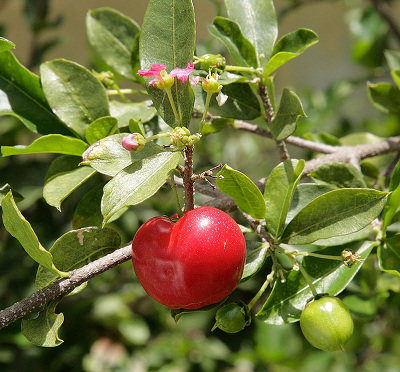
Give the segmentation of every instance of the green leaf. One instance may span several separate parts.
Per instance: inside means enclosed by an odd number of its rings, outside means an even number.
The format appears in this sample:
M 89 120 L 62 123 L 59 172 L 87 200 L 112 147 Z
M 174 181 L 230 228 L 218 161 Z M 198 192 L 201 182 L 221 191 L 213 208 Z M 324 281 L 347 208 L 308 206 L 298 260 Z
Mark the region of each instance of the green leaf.
M 266 205 L 265 222 L 270 233 L 277 239 L 281 236 L 285 225 L 285 220 L 291 204 L 296 187 L 302 175 L 306 163 L 302 160 L 288 160 L 280 164 L 273 169 L 267 180 L 264 193 L 265 205 Z
M 346 235 L 361 230 L 378 217 L 385 205 L 389 193 L 379 191 L 372 189 L 349 189 L 343 188 L 341 189 L 333 190 L 316 198 L 303 208 L 291 221 L 285 228 L 281 241 L 290 244 L 307 244 L 312 243 L 320 239 L 325 239 L 337 236 Z
M 278 31 L 277 20 L 274 5 L 272 0 L 225 0 L 229 18 L 238 23 L 244 36 L 252 43 L 255 48 L 258 61 L 258 67 L 265 67 L 266 64 L 270 57 L 277 37 Z
M 367 89 L 368 97 L 374 107 L 383 112 L 388 113 L 392 113 L 396 115 L 400 115 L 400 89 L 396 87 L 389 83 L 383 82 L 375 84 L 367 83 Z
M 46 305 L 46 308 L 40 312 L 36 319 L 22 320 L 21 326 L 22 328 L 22 332 L 26 339 L 36 346 L 47 347 L 56 347 L 63 343 L 63 340 L 59 338 L 58 333 L 59 329 L 64 321 L 64 317 L 63 313 L 57 314 L 55 312 L 55 308 L 58 302 L 54 301 Z
M 18 202 L 24 200 L 24 198 L 20 193 L 15 190 L 13 190 L 11 186 L 7 183 L 0 188 L 0 204 L 2 200 L 9 192 L 12 192 L 13 198 L 15 202 Z
M 400 161 L 396 165 L 391 178 L 389 189 L 392 193 L 390 194 L 386 205 L 384 211 L 383 223 L 382 228 L 384 235 L 385 235 L 387 227 L 389 226 L 400 204 Z
M 296 94 L 288 89 L 284 88 L 280 103 L 279 109 L 276 115 L 272 121 L 270 126 L 271 130 L 271 133 L 277 141 L 281 141 L 293 134 L 296 129 L 298 120 L 302 117 L 306 117 L 300 100 Z
M 118 233 L 114 230 L 108 228 L 94 227 L 88 227 L 75 230 L 69 231 L 57 239 L 49 251 L 53 255 L 54 264 L 62 270 L 68 272 L 81 267 L 94 260 L 120 247 L 121 239 Z M 36 285 L 37 289 L 43 288 L 50 284 L 57 279 L 57 276 L 44 267 L 39 265 L 36 277 Z
M 248 280 L 258 272 L 262 268 L 267 257 L 268 253 L 269 244 L 266 242 L 246 241 L 246 261 L 244 269 L 241 280 L 242 283 Z
M 395 275 L 400 276 L 400 235 L 396 235 L 386 239 L 385 242 L 378 247 L 378 256 L 380 268 L 381 270 L 389 273 Z
M 243 35 L 238 24 L 235 22 L 229 19 L 221 17 L 215 17 L 213 24 L 208 27 L 210 34 L 218 39 L 225 45 L 235 62 L 238 66 L 253 67 L 257 67 L 258 63 L 256 53 L 254 47 Z
M 391 75 L 396 84 L 399 89 L 400 87 L 400 51 L 390 50 L 386 50 L 385 52 L 385 56 L 388 64 L 391 71 Z
M 78 204 L 75 210 L 72 222 L 73 229 L 78 229 L 83 228 L 89 226 L 102 226 L 103 217 L 101 211 L 101 201 L 103 194 L 103 188 L 106 182 L 104 182 L 97 185 L 85 194 Z
M 40 83 L 39 77 L 32 73 L 20 64 L 12 52 L 7 51 L 0 54 L 0 115 L 11 115 L 17 117 L 29 130 L 43 134 L 58 133 L 71 136 L 72 132 L 60 120 L 52 111 L 48 104 Z
M 233 119 L 246 120 L 252 120 L 258 118 L 261 114 L 259 101 L 248 84 L 236 83 L 232 83 L 223 87 L 221 92 L 229 97 L 227 100 L 222 106 L 219 106 L 216 100 L 217 95 L 211 96 L 209 111 L 215 115 Z M 196 109 L 201 112 L 204 111 L 204 105 L 207 95 L 200 85 L 194 88 L 196 96 Z
M 12 42 L 2 37 L 0 37 L 0 53 L 1 53 L 8 50 L 13 49 L 15 46 L 16 45 Z
M 283 284 L 280 280 L 276 281 L 273 289 L 268 299 L 261 309 L 257 314 L 258 318 L 268 324 L 272 324 L 281 325 L 298 321 L 303 310 L 307 302 L 313 295 L 308 285 L 303 276 L 299 271 L 292 270 L 284 275 L 286 280 Z M 344 265 L 341 261 L 317 258 L 313 257 L 304 257 L 302 265 L 316 288 L 318 293 L 328 293 L 334 296 L 340 293 L 348 284 L 360 269 L 363 262 L 357 262 L 350 268 Z M 366 259 L 374 246 L 374 242 L 367 241 L 363 243 L 357 243 L 350 247 L 352 251 L 357 252 L 362 260 Z M 321 254 L 341 256 L 341 252 L 344 247 L 331 247 L 319 252 Z
M 69 137 L 58 134 L 51 134 L 40 137 L 27 146 L 23 146 L 19 145 L 13 147 L 9 146 L 2 146 L 1 149 L 2 156 L 6 156 L 23 154 L 46 153 L 56 153 L 80 156 L 87 148 L 87 144 L 80 139 L 74 138 Z
M 110 101 L 110 111 L 112 116 L 118 119 L 118 127 L 123 128 L 128 127 L 130 119 L 133 119 L 137 121 L 141 120 L 143 124 L 151 120 L 158 113 L 150 100 L 141 102 L 127 103 L 116 101 Z
M 367 187 L 363 176 L 359 170 L 352 165 L 347 163 L 339 162 L 329 162 L 322 165 L 318 167 L 312 172 L 309 175 L 316 183 L 332 185 L 339 188 L 365 188 Z
M 186 68 L 188 63 L 193 59 L 196 37 L 195 17 L 194 12 L 193 5 L 191 0 L 150 0 L 145 15 L 143 22 L 140 39 L 140 46 L 139 50 L 141 67 L 143 69 L 150 69 L 153 64 L 165 64 L 168 72 L 177 67 L 182 68 Z M 183 125 L 188 126 L 192 113 L 194 101 L 194 94 L 189 82 L 183 83 L 179 80 L 171 88 L 172 93 Z M 148 90 L 149 94 L 152 99 L 157 110 L 166 123 L 172 127 L 176 127 L 175 118 L 169 100 L 165 91 L 148 85 Z
M 88 126 L 86 133 L 86 139 L 90 145 L 95 142 L 113 134 L 118 126 L 118 121 L 115 117 L 107 116 L 97 119 Z
M 66 272 L 62 272 L 55 267 L 51 253 L 46 250 L 40 243 L 30 224 L 23 216 L 19 210 L 13 198 L 11 191 L 2 199 L 1 205 L 3 212 L 3 223 L 5 228 L 12 236 L 18 240 L 30 257 L 41 265 L 45 267 L 58 276 L 67 277 L 70 275 Z
M 89 165 L 97 171 L 110 176 L 114 176 L 133 162 L 144 159 L 159 153 L 164 152 L 164 149 L 153 142 L 148 142 L 142 150 L 138 152 L 130 152 L 122 147 L 122 140 L 126 135 L 126 133 L 120 133 L 104 138 L 90 146 L 83 155 L 83 160 L 80 165 Z
M 48 204 L 55 207 L 61 211 L 61 202 L 74 191 L 78 187 L 94 174 L 96 172 L 93 168 L 86 166 L 79 167 L 80 158 L 68 155 L 64 155 L 55 159 L 51 164 L 46 175 L 45 182 L 43 189 L 43 196 Z
M 76 63 L 62 59 L 55 60 L 46 62 L 40 66 L 41 80 L 44 92 L 49 103 L 52 108 L 63 121 L 84 140 L 87 126 L 95 120 L 101 117 L 110 115 L 108 105 L 108 98 L 105 89 L 98 79 L 88 70 L 84 67 Z
M 131 62 L 133 48 L 137 45 L 136 40 L 139 36 L 140 28 L 138 24 L 130 18 L 114 9 L 106 7 L 88 11 L 86 18 L 86 28 L 89 43 L 101 59 L 116 72 L 131 80 L 137 80 L 137 76 L 133 72 Z
M 172 170 L 175 169 L 182 157 L 181 152 L 170 152 L 164 151 L 143 159 L 135 159 L 132 164 L 122 170 L 111 180 L 107 184 L 104 188 L 104 193 L 101 207 L 104 218 L 103 225 L 109 220 L 111 216 L 123 208 L 129 206 L 138 204 L 155 194 L 168 179 Z
M 258 220 L 265 218 L 266 208 L 262 193 L 259 189 L 245 174 L 233 169 L 227 165 L 223 165 L 225 166 L 218 172 L 217 177 L 222 175 L 223 179 L 217 178 L 216 180 L 218 188 L 223 192 L 233 198 L 240 209 L 254 218 Z
M 310 47 L 318 42 L 318 38 L 317 34 L 313 31 L 308 29 L 301 28 L 284 36 L 275 44 L 272 54 L 271 58 L 268 62 L 265 69 L 264 74 L 265 77 L 269 75 L 273 72 L 278 68 L 292 59 L 298 56 Z

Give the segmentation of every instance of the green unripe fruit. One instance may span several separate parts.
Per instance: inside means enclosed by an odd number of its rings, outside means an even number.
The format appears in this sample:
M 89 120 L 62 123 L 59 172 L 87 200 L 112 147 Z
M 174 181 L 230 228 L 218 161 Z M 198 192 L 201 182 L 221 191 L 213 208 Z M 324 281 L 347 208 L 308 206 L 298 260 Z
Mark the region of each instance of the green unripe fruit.
M 208 72 L 210 68 L 213 72 L 215 69 L 219 69 L 223 70 L 224 69 L 226 65 L 226 61 L 224 57 L 220 54 L 216 55 L 212 54 L 205 54 L 200 58 L 201 62 L 200 67 L 203 70 Z
M 248 314 L 247 306 L 244 303 L 240 302 L 238 303 L 231 303 L 224 306 L 217 311 L 216 316 L 216 322 L 212 330 L 213 330 L 217 327 L 225 332 L 230 333 L 236 333 L 242 330 L 246 326 L 250 324 L 251 320 Z
M 316 348 L 327 351 L 331 351 L 344 350 L 343 345 L 352 335 L 354 327 L 350 312 L 339 298 L 328 296 L 324 296 L 307 304 L 300 318 L 300 327 L 305 338 Z

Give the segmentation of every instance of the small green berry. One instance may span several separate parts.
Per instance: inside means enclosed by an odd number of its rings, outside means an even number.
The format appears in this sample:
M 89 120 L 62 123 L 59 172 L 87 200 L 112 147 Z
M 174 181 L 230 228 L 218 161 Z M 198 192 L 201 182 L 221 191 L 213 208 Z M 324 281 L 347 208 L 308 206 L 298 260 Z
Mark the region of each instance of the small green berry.
M 251 319 L 248 313 L 247 305 L 242 302 L 236 303 L 231 303 L 224 306 L 217 311 L 216 316 L 216 322 L 213 327 L 212 330 L 218 327 L 225 332 L 230 333 L 236 333 L 242 330 L 245 326 L 250 325 Z

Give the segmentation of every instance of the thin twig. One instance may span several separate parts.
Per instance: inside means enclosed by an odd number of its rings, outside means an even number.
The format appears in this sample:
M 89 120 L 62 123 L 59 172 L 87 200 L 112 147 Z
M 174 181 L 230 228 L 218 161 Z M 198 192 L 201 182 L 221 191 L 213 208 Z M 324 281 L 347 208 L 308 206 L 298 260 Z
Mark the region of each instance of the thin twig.
M 185 200 L 184 210 L 186 211 L 194 209 L 194 180 L 192 179 L 193 173 L 193 154 L 194 146 L 188 144 L 183 151 L 184 155 L 184 164 L 185 162 L 183 177 L 183 184 L 184 188 Z

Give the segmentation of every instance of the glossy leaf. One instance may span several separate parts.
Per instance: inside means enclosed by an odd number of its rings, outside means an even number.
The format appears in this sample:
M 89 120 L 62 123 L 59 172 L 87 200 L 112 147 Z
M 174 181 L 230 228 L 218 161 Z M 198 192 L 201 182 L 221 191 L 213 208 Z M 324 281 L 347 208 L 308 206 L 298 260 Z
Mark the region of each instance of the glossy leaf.
M 107 116 L 95 120 L 95 121 L 88 126 L 86 133 L 86 139 L 90 145 L 95 142 L 113 134 L 118 126 L 118 121 L 115 117 Z
M 76 138 L 69 137 L 58 134 L 51 134 L 40 137 L 27 146 L 23 146 L 19 145 L 13 147 L 9 146 L 2 146 L 1 149 L 2 156 L 6 156 L 23 154 L 46 153 L 56 153 L 80 156 L 87 148 L 87 144 L 81 140 Z
M 308 29 L 300 28 L 300 29 L 285 35 L 275 44 L 272 54 L 271 58 L 267 64 L 264 72 L 264 76 L 268 76 L 278 68 L 292 59 L 298 56 L 310 47 L 318 42 L 318 38 L 317 34 L 313 31 Z
M 279 107 L 277 114 L 271 122 L 270 126 L 271 130 L 271 133 L 277 141 L 281 141 L 293 134 L 296 129 L 298 120 L 302 117 L 306 117 L 300 100 L 296 94 L 288 89 L 284 88 Z
M 75 210 L 72 222 L 73 229 L 78 229 L 83 228 L 89 226 L 102 226 L 103 217 L 101 211 L 101 201 L 103 194 L 103 189 L 105 182 L 97 185 L 85 194 L 79 202 Z
M 114 176 L 123 169 L 131 164 L 135 161 L 141 160 L 159 153 L 164 152 L 163 148 L 152 142 L 148 142 L 142 150 L 138 152 L 130 152 L 122 147 L 122 139 L 128 134 L 124 133 L 120 133 L 105 138 L 91 145 L 83 155 L 83 160 L 80 165 L 89 165 L 94 169 L 103 174 Z
M 157 113 L 151 101 L 147 100 L 147 101 L 128 103 L 121 102 L 117 101 L 110 101 L 110 112 L 112 116 L 118 119 L 118 127 L 123 128 L 128 127 L 130 119 L 133 119 L 137 121 L 141 120 L 143 124 L 151 120 Z
M 303 310 L 307 302 L 313 295 L 306 281 L 300 271 L 292 270 L 284 274 L 286 280 L 284 284 L 279 280 L 277 280 L 271 294 L 262 308 L 257 314 L 258 318 L 268 324 L 272 324 L 281 325 L 298 321 Z M 344 265 L 341 261 L 309 257 L 303 259 L 303 267 L 309 276 L 315 287 L 318 293 L 328 293 L 334 296 L 343 291 L 361 267 L 363 261 L 367 258 L 375 244 L 374 242 L 367 241 L 363 243 L 357 243 L 350 247 L 352 251 L 357 252 L 360 256 L 361 260 L 357 262 L 350 268 Z M 331 247 L 319 252 L 321 254 L 340 256 L 344 247 Z
M 304 170 L 305 164 L 304 160 L 288 160 L 280 164 L 273 169 L 267 180 L 264 192 L 265 205 L 266 205 L 265 221 L 269 232 L 277 239 L 281 236 L 285 225 L 286 217 L 290 207 L 295 190 Z
M 75 156 L 64 155 L 55 159 L 51 164 L 46 175 L 43 191 L 43 196 L 48 204 L 55 207 L 59 210 L 61 210 L 61 202 L 74 191 L 78 187 L 94 174 L 96 172 L 93 168 L 86 166 L 79 167 L 80 158 Z
M 233 169 L 227 165 L 223 165 L 225 166 L 218 172 L 217 176 L 222 176 L 222 179 L 218 178 L 216 179 L 217 185 L 220 190 L 234 199 L 241 211 L 248 214 L 258 220 L 265 218 L 266 209 L 264 200 L 261 192 L 257 186 L 244 174 L 238 171 Z
M 175 169 L 182 157 L 181 152 L 170 152 L 164 151 L 143 159 L 136 159 L 128 166 L 122 170 L 111 180 L 107 184 L 104 188 L 104 193 L 101 207 L 104 218 L 103 225 L 110 219 L 113 214 L 125 207 L 138 204 L 155 194 L 167 180 L 172 170 Z
M 41 80 L 44 92 L 49 103 L 53 110 L 68 126 L 82 138 L 85 138 L 86 129 L 90 123 L 101 117 L 110 115 L 108 105 L 108 98 L 105 89 L 98 79 L 88 70 L 84 67 L 76 63 L 62 59 L 55 60 L 46 62 L 40 66 Z
M 379 263 L 381 270 L 395 275 L 400 276 L 400 235 L 396 235 L 386 239 L 385 242 L 378 247 L 378 255 Z
M 258 61 L 258 67 L 265 67 L 266 64 L 270 57 L 278 34 L 277 21 L 274 5 L 272 0 L 225 0 L 229 18 L 238 23 L 244 36 L 252 43 L 255 48 Z M 264 56 L 262 64 L 261 62 L 262 56 Z
M 13 49 L 15 46 L 16 45 L 12 42 L 2 37 L 0 37 L 0 53 L 1 53 L 8 50 Z
M 332 186 L 340 188 L 367 188 L 365 181 L 361 172 L 352 165 L 347 163 L 339 162 L 329 162 L 322 165 L 318 167 L 312 172 L 309 175 L 316 183 L 332 185 Z
M 9 192 L 12 192 L 12 195 L 15 202 L 17 203 L 20 201 L 24 200 L 24 197 L 17 191 L 12 189 L 12 188 L 8 183 L 0 187 L 0 204 L 2 200 Z
M 40 83 L 39 77 L 31 72 L 19 63 L 15 56 L 11 52 L 7 51 L 0 54 L 0 115 L 12 115 L 18 117 L 29 130 L 43 134 L 58 133 L 66 135 L 71 135 L 72 133 L 51 110 L 45 96 Z
M 191 0 L 150 0 L 145 15 L 141 31 L 139 52 L 141 68 L 146 70 L 150 69 L 153 64 L 165 64 L 167 73 L 177 67 L 182 68 L 186 68 L 188 63 L 193 59 L 196 38 L 195 19 L 193 5 Z M 171 90 L 183 125 L 188 126 L 192 113 L 194 101 L 194 96 L 193 91 L 188 81 L 185 83 L 178 81 L 172 86 Z M 165 91 L 148 85 L 148 90 L 149 94 L 152 99 L 157 110 L 168 125 L 175 127 L 176 125 L 175 118 L 169 100 Z M 151 78 L 146 78 L 147 83 Z
M 94 260 L 120 247 L 121 239 L 118 233 L 114 230 L 108 228 L 94 227 L 87 227 L 76 230 L 69 231 L 58 238 L 50 249 L 55 265 L 64 271 L 68 272 L 81 267 Z M 57 276 L 42 266 L 39 266 L 36 276 L 36 285 L 37 289 L 43 288 L 57 279 Z
M 91 46 L 100 58 L 117 73 L 131 80 L 137 80 L 138 75 L 134 75 L 132 67 L 132 52 L 134 47 L 137 46 L 136 40 L 139 36 L 140 28 L 138 24 L 130 18 L 114 9 L 106 7 L 88 11 L 86 18 L 86 27 L 88 39 Z
M 64 321 L 64 317 L 63 313 L 57 314 L 55 312 L 55 308 L 57 304 L 57 301 L 53 301 L 46 305 L 45 309 L 40 312 L 36 319 L 22 320 L 22 332 L 26 339 L 36 346 L 47 347 L 56 347 L 63 343 L 63 340 L 59 338 L 58 332 Z
M 368 83 L 367 88 L 368 97 L 374 107 L 381 111 L 386 113 L 390 113 L 400 115 L 400 89 L 396 87 L 389 83 L 384 82 L 375 84 L 371 83 Z
M 213 95 L 210 102 L 209 111 L 215 115 L 233 119 L 246 120 L 252 120 L 258 118 L 261 114 L 259 101 L 248 84 L 236 83 L 231 83 L 233 84 L 225 85 L 222 89 L 222 93 L 228 96 L 227 101 L 221 106 L 219 106 L 216 100 L 217 94 Z M 200 85 L 194 88 L 196 95 L 196 104 L 195 108 L 201 112 L 204 111 L 204 105 L 206 98 L 206 93 Z
M 400 163 L 399 161 L 393 171 L 389 187 L 389 191 L 392 192 L 389 196 L 387 203 L 384 210 L 384 213 L 382 229 L 385 235 L 387 228 L 390 224 L 400 204 Z
M 218 39 L 225 45 L 235 62 L 238 66 L 253 67 L 257 67 L 258 63 L 254 46 L 244 37 L 238 24 L 232 20 L 222 17 L 216 17 L 214 20 L 213 25 L 210 25 L 208 29 L 211 34 Z
M 307 244 L 312 243 L 320 239 L 325 239 L 337 236 L 346 235 L 361 230 L 378 217 L 385 205 L 389 193 L 379 191 L 372 189 L 349 189 L 343 188 L 335 190 L 329 192 L 316 198 L 302 209 L 290 222 L 286 227 L 282 236 L 282 242 L 290 244 Z
M 16 205 L 11 192 L 9 192 L 2 200 L 1 205 L 3 213 L 3 223 L 5 228 L 13 237 L 17 239 L 31 258 L 48 269 L 56 275 L 59 276 L 67 277 L 70 275 L 66 272 L 62 272 L 55 267 L 51 253 L 46 250 L 40 243 L 35 233 L 30 224 L 21 213 Z
M 248 280 L 258 272 L 263 266 L 268 255 L 269 244 L 266 242 L 246 241 L 246 261 L 244 269 L 241 280 L 242 283 Z

